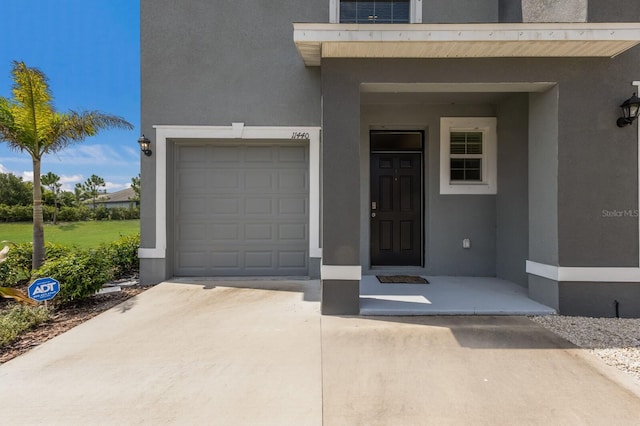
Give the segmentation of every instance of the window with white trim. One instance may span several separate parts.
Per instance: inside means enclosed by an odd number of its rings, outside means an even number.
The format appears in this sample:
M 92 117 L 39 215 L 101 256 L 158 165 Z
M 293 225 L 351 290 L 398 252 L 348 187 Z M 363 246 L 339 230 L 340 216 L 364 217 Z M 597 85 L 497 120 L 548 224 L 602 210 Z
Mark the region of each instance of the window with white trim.
M 372 0 L 368 1 L 358 0 L 330 0 L 330 23 L 393 23 L 397 24 L 408 23 L 422 23 L 422 0 Z
M 440 194 L 497 194 L 497 119 L 493 117 L 442 117 L 440 121 Z

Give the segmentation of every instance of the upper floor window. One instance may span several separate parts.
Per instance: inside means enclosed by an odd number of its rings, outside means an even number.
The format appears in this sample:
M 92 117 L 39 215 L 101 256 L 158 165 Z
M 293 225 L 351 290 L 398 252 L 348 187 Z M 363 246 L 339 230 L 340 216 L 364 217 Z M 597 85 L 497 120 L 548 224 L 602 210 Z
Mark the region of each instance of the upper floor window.
M 422 0 L 374 0 L 370 1 L 356 0 L 330 0 L 330 22 L 335 23 L 393 23 L 397 24 L 416 23 L 422 22 Z

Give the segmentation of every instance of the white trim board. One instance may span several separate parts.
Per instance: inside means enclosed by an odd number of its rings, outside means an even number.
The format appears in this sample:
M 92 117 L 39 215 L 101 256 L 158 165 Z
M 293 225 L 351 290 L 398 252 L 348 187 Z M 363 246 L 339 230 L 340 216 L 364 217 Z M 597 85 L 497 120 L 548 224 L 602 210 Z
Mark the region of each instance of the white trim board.
M 332 265 L 321 265 L 321 280 L 361 280 L 362 276 L 362 267 L 358 265 L 356 266 Z
M 321 66 L 321 58 L 406 58 L 515 57 L 614 57 L 640 43 L 640 23 L 494 23 L 472 24 L 360 24 L 318 23 L 294 23 L 294 43 L 306 66 Z
M 636 283 L 640 282 L 640 268 L 634 267 L 560 267 L 526 260 L 526 273 L 534 275 L 560 282 L 632 282 Z
M 293 143 L 299 143 L 306 140 L 309 144 L 309 222 L 310 226 L 309 245 L 309 256 L 313 258 L 322 258 L 322 251 L 320 244 L 320 141 L 321 127 L 244 126 L 244 123 L 232 123 L 232 126 L 192 126 L 170 125 L 155 125 L 156 136 L 153 145 L 153 157 L 156 167 L 156 174 L 155 178 L 156 186 L 155 197 L 156 222 L 155 235 L 156 246 L 152 248 L 139 248 L 139 258 L 166 258 L 167 236 L 167 139 L 236 139 L 269 140 L 289 140 Z

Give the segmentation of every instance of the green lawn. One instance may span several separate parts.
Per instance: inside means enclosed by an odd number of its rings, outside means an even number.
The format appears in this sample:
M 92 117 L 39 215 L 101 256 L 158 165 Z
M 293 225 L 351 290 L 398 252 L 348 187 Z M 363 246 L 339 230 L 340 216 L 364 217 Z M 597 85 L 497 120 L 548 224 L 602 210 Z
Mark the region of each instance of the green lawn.
M 45 224 L 45 241 L 68 246 L 77 246 L 81 248 L 90 248 L 97 247 L 99 244 L 116 240 L 121 236 L 130 235 L 139 233 L 140 225 L 140 220 L 129 220 L 125 221 L 99 221 L 62 223 L 57 225 Z M 0 223 L 0 241 L 7 240 L 17 243 L 32 242 L 32 223 Z

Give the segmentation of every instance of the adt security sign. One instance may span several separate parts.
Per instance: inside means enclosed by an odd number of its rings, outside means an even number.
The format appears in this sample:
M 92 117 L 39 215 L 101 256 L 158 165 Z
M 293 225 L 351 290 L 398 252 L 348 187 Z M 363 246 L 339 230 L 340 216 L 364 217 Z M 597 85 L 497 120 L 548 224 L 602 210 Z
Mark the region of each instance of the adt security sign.
M 44 301 L 51 300 L 59 292 L 60 288 L 58 281 L 49 277 L 44 278 L 40 278 L 34 281 L 28 288 L 28 296 L 32 299 L 38 301 Z

